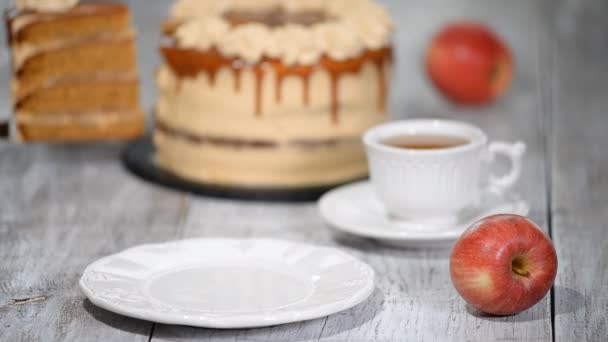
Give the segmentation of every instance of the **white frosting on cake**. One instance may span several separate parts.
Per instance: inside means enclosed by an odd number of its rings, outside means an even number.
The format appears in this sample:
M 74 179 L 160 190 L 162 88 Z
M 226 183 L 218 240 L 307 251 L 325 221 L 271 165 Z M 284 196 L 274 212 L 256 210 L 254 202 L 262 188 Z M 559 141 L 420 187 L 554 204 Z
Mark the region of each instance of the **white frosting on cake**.
M 269 57 L 280 58 L 286 65 L 298 64 L 302 65 L 311 64 L 317 61 L 323 52 L 323 44 L 313 32 L 304 28 L 300 25 L 289 24 L 278 30 L 273 30 L 272 35 L 267 41 L 267 46 L 266 53 Z
M 267 49 L 268 39 L 270 35 L 270 30 L 263 24 L 254 23 L 252 24 L 244 25 L 243 27 L 237 30 L 230 30 L 220 41 L 223 43 L 218 45 L 220 51 L 227 56 L 238 56 L 249 62 L 254 63 L 261 59 Z
M 18 10 L 23 10 L 46 11 L 55 12 L 64 11 L 69 9 L 73 7 L 77 4 L 79 0 L 16 0 L 16 6 Z
M 202 20 L 198 20 L 186 22 L 177 29 L 176 34 L 179 39 L 180 46 L 190 48 L 197 48 L 205 50 L 210 48 L 218 41 L 226 35 L 230 28 L 229 24 L 220 18 L 211 16 Z M 200 34 L 200 32 L 205 32 L 205 34 Z
M 349 58 L 358 56 L 365 47 L 362 40 L 357 36 L 345 22 L 340 22 L 338 23 L 327 23 L 316 25 L 313 29 L 317 38 L 323 47 L 323 52 L 330 56 L 332 58 L 338 60 L 343 60 Z
M 369 0 L 311 0 L 307 1 L 295 0 L 179 0 L 174 6 L 171 19 L 182 23 L 175 33 L 178 46 L 205 50 L 214 47 L 229 56 L 239 57 L 251 63 L 257 62 L 264 56 L 278 58 L 287 65 L 300 64 L 315 64 L 324 53 L 333 59 L 340 60 L 357 57 L 364 49 L 376 49 L 390 45 L 390 39 L 393 28 L 392 21 L 383 7 Z M 291 12 L 315 10 L 325 14 L 332 19 L 307 26 L 292 23 L 281 26 L 271 27 L 258 23 L 246 23 L 232 27 L 222 15 L 226 10 L 267 10 L 279 7 Z

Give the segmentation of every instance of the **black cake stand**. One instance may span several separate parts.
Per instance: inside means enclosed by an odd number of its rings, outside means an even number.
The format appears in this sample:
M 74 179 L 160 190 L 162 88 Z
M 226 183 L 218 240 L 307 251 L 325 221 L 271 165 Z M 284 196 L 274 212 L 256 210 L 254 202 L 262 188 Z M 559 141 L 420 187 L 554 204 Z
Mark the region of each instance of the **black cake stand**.
M 257 201 L 286 202 L 297 202 L 316 201 L 321 195 L 330 190 L 345 183 L 327 185 L 326 186 L 299 188 L 261 188 L 237 187 L 221 186 L 194 182 L 186 180 L 161 169 L 156 164 L 154 159 L 155 149 L 150 136 L 147 136 L 130 142 L 125 149 L 122 155 L 122 160 L 127 169 L 144 180 L 170 188 L 204 196 Z

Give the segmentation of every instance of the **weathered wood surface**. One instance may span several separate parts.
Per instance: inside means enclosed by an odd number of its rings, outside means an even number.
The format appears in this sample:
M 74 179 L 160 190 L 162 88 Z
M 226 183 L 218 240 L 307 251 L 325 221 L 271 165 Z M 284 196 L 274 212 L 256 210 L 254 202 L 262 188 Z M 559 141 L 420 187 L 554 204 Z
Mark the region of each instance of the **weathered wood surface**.
M 555 290 L 555 331 L 556 341 L 608 341 L 608 114 L 607 80 L 608 76 L 608 41 L 605 35 L 608 30 L 608 1 L 583 2 L 568 2 L 557 6 L 554 14 L 556 29 L 552 56 L 555 70 L 551 84 L 553 89 L 552 106 L 553 113 L 551 142 L 552 150 L 552 230 L 560 264 Z
M 412 1 L 385 1 L 397 20 L 398 68 L 390 106 L 394 117 L 439 116 L 470 121 L 486 129 L 492 138 L 504 140 L 522 139 L 529 147 L 523 178 L 517 190 L 533 203 L 531 217 L 545 229 L 552 228 L 561 263 L 556 285 L 553 317 L 551 295 L 523 314 L 505 318 L 484 317 L 467 308 L 452 288 L 448 273 L 449 248 L 430 250 L 405 250 L 387 247 L 362 239 L 334 234 L 323 224 L 314 204 L 268 204 L 198 198 L 143 183 L 126 172 L 117 161 L 121 145 L 47 146 L 0 146 L 0 341 L 38 340 L 107 341 L 133 340 L 176 341 L 200 340 L 205 341 L 413 341 L 512 340 L 538 341 L 605 340 L 608 293 L 606 269 L 608 240 L 604 231 L 606 195 L 606 135 L 608 102 L 602 82 L 608 75 L 606 33 L 608 10 L 601 0 L 584 2 L 556 1 L 448 0 Z M 79 291 L 76 283 L 85 265 L 102 256 L 142 243 L 201 236 L 272 237 L 330 245 L 345 249 L 371 264 L 378 274 L 377 288 L 370 300 L 350 310 L 319 320 L 260 329 L 222 331 L 155 324 L 124 317 L 92 306 Z M 510 43 L 516 55 L 517 75 L 512 91 L 497 104 L 478 110 L 458 108 L 445 102 L 427 82 L 421 68 L 424 48 L 431 34 L 443 21 L 461 17 L 478 18 L 491 24 Z M 154 100 L 153 72 L 157 63 L 158 26 L 170 1 L 134 1 L 130 2 L 138 28 L 144 104 L 150 110 Z M 0 50 L 0 115 L 8 111 L 8 63 L 6 50 Z
M 133 340 L 147 341 L 152 324 L 112 314 L 97 308 L 84 299 L 77 286 L 83 267 L 95 259 L 139 243 L 162 241 L 175 237 L 187 210 L 186 198 L 182 195 L 145 186 L 134 179 L 116 162 L 120 146 L 81 146 L 77 147 L 57 146 L 52 147 L 34 146 L 24 148 L 13 146 L 0 149 L 0 239 L 0 341 L 87 341 L 91 340 L 108 341 Z M 19 302 L 29 298 L 35 298 L 30 302 Z

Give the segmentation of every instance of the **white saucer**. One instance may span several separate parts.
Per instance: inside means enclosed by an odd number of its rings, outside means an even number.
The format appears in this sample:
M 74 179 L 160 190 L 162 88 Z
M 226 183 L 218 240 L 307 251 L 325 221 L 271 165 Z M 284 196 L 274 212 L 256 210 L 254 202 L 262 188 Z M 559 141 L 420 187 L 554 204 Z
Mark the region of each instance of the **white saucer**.
M 378 240 L 390 244 L 411 247 L 421 247 L 448 244 L 458 239 L 462 232 L 479 219 L 493 214 L 506 213 L 516 214 L 524 216 L 529 213 L 529 204 L 512 193 L 501 196 L 493 193 L 484 193 L 481 201 L 482 205 L 480 208 L 465 210 L 459 215 L 457 223 L 447 226 L 433 226 L 411 221 L 402 221 L 390 219 L 386 213 L 384 207 L 376 197 L 369 181 L 364 181 L 343 186 L 326 193 L 319 201 L 319 211 L 328 224 L 339 230 L 344 232 Z
M 159 244 L 138 246 L 99 260 L 87 267 L 80 281 L 80 287 L 93 304 L 117 313 L 154 322 L 214 328 L 244 328 L 268 326 L 323 317 L 352 307 L 363 301 L 372 293 L 374 286 L 374 272 L 369 266 L 336 249 L 270 239 L 235 240 L 231 239 L 193 239 Z

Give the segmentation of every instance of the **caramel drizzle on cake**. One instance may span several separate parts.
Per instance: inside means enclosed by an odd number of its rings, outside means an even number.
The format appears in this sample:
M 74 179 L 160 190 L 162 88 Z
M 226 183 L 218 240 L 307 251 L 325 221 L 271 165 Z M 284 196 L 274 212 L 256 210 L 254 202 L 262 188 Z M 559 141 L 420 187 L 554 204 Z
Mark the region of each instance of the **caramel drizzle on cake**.
M 288 67 L 281 63 L 274 63 L 275 68 L 276 72 L 276 90 L 275 99 L 277 103 L 281 103 L 282 99 L 282 86 L 284 79 L 290 76 L 296 76 L 301 78 L 303 83 L 303 103 L 308 105 L 310 101 L 310 92 L 309 88 L 310 78 L 313 71 L 314 70 L 312 66 L 296 66 Z
M 240 92 L 241 88 L 241 86 L 242 70 L 237 68 L 238 69 L 234 69 L 235 82 L 234 87 L 235 92 Z
M 321 10 L 302 10 L 295 12 L 288 11 L 282 7 L 278 6 L 264 10 L 248 10 L 244 9 L 236 10 L 235 9 L 226 11 L 222 16 L 233 26 L 237 26 L 252 23 L 261 23 L 269 27 L 279 27 L 288 24 L 296 24 L 306 26 L 311 26 L 315 24 L 332 20 L 334 19 Z
M 288 77 L 293 76 L 298 77 L 302 80 L 303 86 L 302 102 L 309 105 L 310 97 L 310 77 L 317 68 L 321 68 L 330 75 L 331 85 L 331 119 L 334 124 L 339 124 L 340 101 L 338 88 L 341 78 L 347 74 L 359 73 L 366 63 L 371 62 L 377 70 L 379 88 L 378 105 L 381 114 L 386 110 L 387 92 L 386 63 L 392 63 L 392 49 L 388 47 L 374 50 L 366 50 L 360 57 L 338 61 L 324 55 L 316 65 L 286 65 L 277 59 L 264 57 L 260 62 L 253 65 L 244 64 L 238 57 L 226 57 L 214 48 L 205 51 L 193 49 L 178 48 L 172 45 L 161 46 L 161 51 L 172 70 L 181 78 L 195 77 L 200 73 L 206 73 L 211 85 L 215 84 L 216 75 L 221 68 L 230 68 L 235 76 L 235 88 L 238 92 L 240 88 L 241 71 L 246 68 L 253 68 L 255 76 L 255 115 L 260 116 L 263 111 L 262 105 L 263 83 L 266 67 L 273 68 L 276 73 L 276 88 L 275 101 L 280 104 L 282 97 L 282 83 Z

